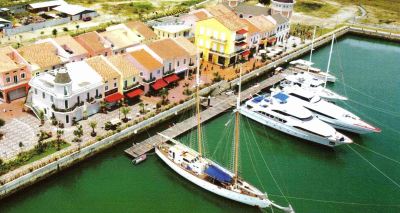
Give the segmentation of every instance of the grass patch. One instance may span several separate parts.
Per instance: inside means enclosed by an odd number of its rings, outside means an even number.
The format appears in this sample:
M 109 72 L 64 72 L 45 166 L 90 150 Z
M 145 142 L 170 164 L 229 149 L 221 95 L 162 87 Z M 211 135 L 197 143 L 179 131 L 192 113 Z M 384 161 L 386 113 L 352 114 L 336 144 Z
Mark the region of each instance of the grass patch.
M 130 16 L 134 14 L 141 14 L 145 13 L 147 14 L 155 11 L 156 8 L 154 7 L 152 3 L 148 2 L 133 2 L 129 3 L 125 3 L 113 5 L 114 4 L 103 3 L 102 6 L 102 10 L 110 12 L 111 14 L 120 15 Z
M 33 149 L 28 151 L 22 152 L 17 156 L 17 158 L 8 162 L 2 162 L 0 158 L 0 175 L 6 174 L 8 172 L 38 160 L 41 159 L 58 151 L 57 149 L 57 145 L 56 140 L 53 140 L 43 144 L 43 148 L 40 152 L 36 146 L 35 149 Z M 62 141 L 60 145 L 60 150 L 65 148 L 69 146 L 69 144 L 64 141 Z
M 305 14 L 322 18 L 328 18 L 335 14 L 339 11 L 340 7 L 335 5 L 330 4 L 325 2 L 309 0 L 299 0 L 295 5 L 294 11 L 299 12 L 300 12 Z

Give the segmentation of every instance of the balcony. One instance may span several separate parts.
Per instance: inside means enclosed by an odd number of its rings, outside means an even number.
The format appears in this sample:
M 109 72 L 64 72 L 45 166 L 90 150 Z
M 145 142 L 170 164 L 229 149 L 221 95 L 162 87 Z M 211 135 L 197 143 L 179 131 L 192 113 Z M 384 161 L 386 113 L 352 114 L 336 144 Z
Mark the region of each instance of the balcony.
M 70 112 L 74 111 L 77 107 L 80 107 L 84 105 L 84 103 L 85 102 L 82 101 L 78 102 L 73 106 L 69 108 L 65 109 L 61 109 L 56 107 L 53 103 L 52 108 L 55 112 L 62 112 L 60 113 Z
M 239 43 L 242 42 L 246 40 L 246 37 L 242 35 L 237 35 L 235 38 L 235 42 Z
M 223 44 L 224 44 L 228 41 L 226 39 L 222 40 L 224 39 L 220 39 L 213 36 L 211 36 L 210 39 L 215 42 Z
M 123 87 L 123 90 L 126 91 L 130 90 L 138 86 L 139 86 L 139 82 L 135 82 L 135 83 L 129 86 Z

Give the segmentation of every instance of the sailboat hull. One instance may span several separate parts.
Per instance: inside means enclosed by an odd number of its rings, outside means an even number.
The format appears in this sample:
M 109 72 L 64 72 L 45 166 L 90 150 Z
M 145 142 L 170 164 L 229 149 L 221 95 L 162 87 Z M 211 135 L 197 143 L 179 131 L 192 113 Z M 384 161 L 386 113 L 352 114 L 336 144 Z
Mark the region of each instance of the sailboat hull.
M 177 165 L 166 156 L 156 147 L 155 151 L 159 158 L 178 174 L 183 177 L 189 181 L 206 190 L 213 193 L 226 198 L 232 200 L 245 204 L 262 208 L 270 207 L 271 203 L 269 200 L 245 195 L 231 191 L 210 183 L 186 171 Z

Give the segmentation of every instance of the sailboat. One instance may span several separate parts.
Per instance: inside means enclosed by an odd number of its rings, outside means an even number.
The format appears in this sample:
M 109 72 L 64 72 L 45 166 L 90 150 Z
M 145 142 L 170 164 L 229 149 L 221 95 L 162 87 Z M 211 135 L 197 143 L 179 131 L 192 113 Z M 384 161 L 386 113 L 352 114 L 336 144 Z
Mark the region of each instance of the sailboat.
M 310 56 L 309 60 L 298 59 L 290 62 L 290 64 L 294 66 L 295 68 L 300 69 L 306 71 L 315 77 L 321 80 L 327 81 L 332 83 L 336 81 L 336 77 L 334 75 L 330 74 L 328 70 L 324 72 L 318 68 L 313 67 L 314 63 L 312 62 L 312 58 L 314 49 L 314 45 L 316 32 L 316 27 L 314 27 L 313 36 L 311 44 Z M 330 60 L 330 56 L 329 56 L 329 62 Z
M 279 206 L 268 199 L 267 195 L 241 178 L 238 173 L 239 136 L 239 114 L 238 109 L 240 102 L 240 90 L 241 74 L 240 72 L 239 93 L 237 101 L 237 108 L 235 112 L 235 123 L 234 168 L 232 172 L 212 160 L 205 157 L 203 151 L 201 132 L 200 123 L 201 125 L 200 108 L 199 85 L 199 68 L 197 68 L 196 87 L 196 111 L 197 117 L 198 147 L 197 151 L 187 146 L 172 138 L 162 134 L 158 134 L 169 141 L 154 148 L 159 158 L 167 164 L 172 169 L 177 173 L 189 181 L 202 188 L 210 192 L 234 201 L 256 207 L 263 208 L 273 206 L 287 212 L 294 212 L 292 208 Z

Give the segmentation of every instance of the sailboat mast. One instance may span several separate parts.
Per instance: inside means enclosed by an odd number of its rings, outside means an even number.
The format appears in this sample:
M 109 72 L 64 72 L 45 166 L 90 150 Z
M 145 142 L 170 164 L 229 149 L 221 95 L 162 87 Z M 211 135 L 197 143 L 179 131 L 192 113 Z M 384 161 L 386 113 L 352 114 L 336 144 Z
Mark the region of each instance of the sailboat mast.
M 314 45 L 316 32 L 316 26 L 314 26 L 312 41 L 311 46 L 310 55 L 309 62 L 312 62 L 312 58 L 314 49 Z
M 332 35 L 332 40 L 330 50 L 328 62 L 326 72 L 327 75 L 329 72 L 330 66 L 332 53 L 333 49 L 333 46 L 335 38 L 335 34 Z M 325 79 L 324 87 L 326 87 L 327 82 L 328 78 L 328 74 L 327 76 L 326 74 Z
M 235 173 L 234 180 L 235 185 L 237 182 L 238 177 L 239 151 L 239 143 L 240 133 L 239 129 L 240 123 L 239 117 L 240 118 L 239 110 L 241 97 L 241 90 L 242 70 L 242 65 L 240 68 L 239 81 L 238 88 L 237 105 L 236 103 L 235 121 L 235 137 L 234 154 L 235 152 L 234 161 L 234 175 Z
M 198 51 L 197 51 L 196 56 L 197 69 L 196 70 L 196 107 L 197 121 L 197 125 L 198 143 L 198 152 L 201 157 L 202 155 L 202 140 L 201 125 L 200 106 L 200 97 L 199 93 L 200 81 L 200 74 L 199 65 L 200 67 L 199 60 L 199 55 Z M 197 47 L 196 49 L 197 50 Z

